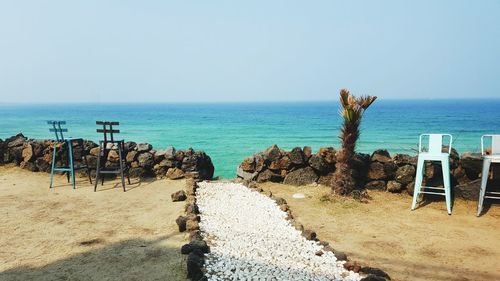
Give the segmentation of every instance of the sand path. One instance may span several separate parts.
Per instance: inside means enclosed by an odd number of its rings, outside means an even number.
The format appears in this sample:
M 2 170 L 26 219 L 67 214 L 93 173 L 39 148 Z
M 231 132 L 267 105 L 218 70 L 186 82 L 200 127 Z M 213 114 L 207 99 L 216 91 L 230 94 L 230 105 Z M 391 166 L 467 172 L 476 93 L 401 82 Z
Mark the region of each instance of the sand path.
M 92 186 L 84 179 L 77 180 L 77 189 L 73 191 L 62 176 L 55 177 L 56 186 L 52 191 L 48 191 L 49 175 L 44 173 L 33 173 L 13 167 L 0 167 L 0 280 L 185 280 L 185 264 L 179 250 L 180 246 L 186 242 L 185 235 L 178 232 L 174 219 L 183 212 L 184 202 L 174 203 L 170 200 L 170 193 L 184 188 L 184 181 L 173 181 L 163 180 L 138 183 L 135 179 L 130 190 L 124 193 L 120 187 L 113 188 L 117 182 L 108 182 L 95 193 Z

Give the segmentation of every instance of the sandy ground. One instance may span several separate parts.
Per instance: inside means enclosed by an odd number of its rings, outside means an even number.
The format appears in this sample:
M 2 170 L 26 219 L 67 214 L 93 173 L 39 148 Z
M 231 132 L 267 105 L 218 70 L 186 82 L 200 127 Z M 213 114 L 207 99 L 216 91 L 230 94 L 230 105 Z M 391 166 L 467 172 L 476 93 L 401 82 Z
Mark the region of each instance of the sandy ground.
M 107 181 L 96 193 L 86 179 L 77 179 L 77 190 L 72 190 L 64 177 L 59 176 L 55 178 L 56 187 L 49 192 L 49 175 L 44 173 L 33 173 L 13 167 L 0 167 L 0 280 L 185 280 L 185 258 L 180 254 L 179 247 L 187 241 L 185 235 L 178 232 L 174 219 L 183 212 L 184 202 L 172 203 L 170 197 L 170 193 L 184 188 L 184 181 L 173 181 L 163 180 L 147 182 L 132 179 L 132 184 L 125 193 L 113 182 Z
M 55 178 L 56 187 L 52 191 L 48 190 L 49 176 L 43 173 L 33 173 L 14 167 L 0 167 L 0 280 L 185 280 L 185 261 L 178 248 L 187 241 L 185 234 L 179 234 L 174 219 L 182 213 L 184 203 L 171 203 L 170 194 L 184 187 L 184 181 L 134 181 L 125 194 L 114 182 L 107 182 L 95 194 L 86 179 L 79 179 L 75 191 L 61 175 Z M 500 204 L 491 205 L 480 218 L 475 218 L 476 202 L 456 200 L 452 216 L 447 216 L 444 201 L 436 201 L 424 204 L 414 212 L 409 211 L 411 198 L 406 195 L 371 191 L 372 200 L 367 204 L 341 199 L 326 202 L 320 198 L 329 190 L 323 187 L 297 187 L 268 183 L 260 186 L 286 199 L 298 221 L 317 232 L 320 239 L 330 242 L 335 249 L 346 252 L 351 259 L 386 270 L 396 280 L 500 280 L 500 242 L 498 231 L 500 220 Z M 293 199 L 292 194 L 302 192 L 307 195 L 307 199 Z
M 266 190 L 270 190 L 277 196 L 285 198 L 291 207 L 294 217 L 306 227 L 316 231 L 320 239 L 330 242 L 334 249 L 346 252 L 351 259 L 368 265 L 386 270 L 394 280 L 500 280 L 500 237 L 499 233 L 500 213 L 500 204 L 494 204 L 489 208 L 485 208 L 485 214 L 479 218 L 475 216 L 477 203 L 455 200 L 452 216 L 447 215 L 445 201 L 434 201 L 423 205 L 415 211 L 410 211 L 411 197 L 405 194 L 394 194 L 383 192 L 369 192 L 372 199 L 368 204 L 340 198 L 329 201 L 320 200 L 322 196 L 329 191 L 324 187 L 296 187 L 279 184 L 266 183 L 259 186 Z M 295 199 L 291 196 L 298 191 L 306 194 L 306 199 Z

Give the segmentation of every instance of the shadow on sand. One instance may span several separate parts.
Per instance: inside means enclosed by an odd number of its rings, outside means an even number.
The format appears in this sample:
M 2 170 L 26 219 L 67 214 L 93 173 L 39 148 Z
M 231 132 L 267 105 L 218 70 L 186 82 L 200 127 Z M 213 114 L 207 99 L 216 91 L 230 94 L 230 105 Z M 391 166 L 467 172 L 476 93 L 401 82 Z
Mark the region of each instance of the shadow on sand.
M 41 267 L 35 267 L 23 266 L 9 269 L 0 273 L 0 280 L 6 281 L 15 280 L 111 280 L 186 280 L 186 266 L 185 259 L 178 248 L 171 248 L 161 244 L 174 234 L 170 234 L 155 240 L 132 239 L 99 247 L 106 242 L 99 239 L 77 242 L 74 247 L 82 247 L 84 252 L 53 262 Z
M 156 181 L 156 178 L 131 178 L 130 185 L 125 178 L 126 184 L 126 191 L 130 191 L 136 188 L 143 186 L 147 186 Z M 110 190 L 115 189 L 122 189 L 121 182 L 116 178 L 111 178 L 106 180 L 103 185 L 100 180 L 97 186 L 97 192 Z M 76 179 L 76 185 L 75 189 L 90 188 L 88 187 L 94 188 L 94 184 L 95 179 L 93 177 L 93 184 L 90 183 L 87 178 L 82 177 Z M 58 182 L 53 184 L 53 188 L 63 188 L 72 187 L 71 183 L 64 182 L 62 183 Z
M 382 257 L 371 256 L 369 257 L 361 253 L 351 253 L 351 255 L 368 261 L 373 260 L 380 264 L 384 264 L 387 266 L 380 266 L 392 277 L 391 273 L 398 272 L 400 276 L 405 272 L 407 272 L 409 276 L 404 279 L 399 279 L 393 278 L 394 281 L 415 280 L 431 280 L 454 281 L 465 281 L 488 280 L 500 280 L 500 273 L 496 273 L 492 268 L 492 272 L 485 272 L 471 271 L 465 268 L 458 268 L 448 265 L 446 260 L 443 260 L 442 263 L 431 263 L 424 260 L 420 263 L 409 262 L 402 259 L 389 259 Z M 462 253 L 457 253 L 458 255 Z

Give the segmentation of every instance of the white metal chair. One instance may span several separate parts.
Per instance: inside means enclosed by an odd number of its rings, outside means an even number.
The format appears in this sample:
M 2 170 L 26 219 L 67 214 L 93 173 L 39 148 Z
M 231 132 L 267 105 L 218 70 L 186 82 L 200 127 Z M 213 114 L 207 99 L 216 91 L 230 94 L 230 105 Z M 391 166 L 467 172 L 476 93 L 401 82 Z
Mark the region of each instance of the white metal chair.
M 422 134 L 419 138 L 419 151 L 415 184 L 413 199 L 411 210 L 415 210 L 418 198 L 421 193 L 426 194 L 444 195 L 445 197 L 448 214 L 451 215 L 451 187 L 450 176 L 449 159 L 451 151 L 453 137 L 449 134 Z M 425 169 L 424 165 L 426 161 L 440 161 L 442 165 L 443 179 L 444 187 L 438 187 L 422 186 L 423 177 Z M 424 150 L 422 146 L 422 139 L 424 136 L 428 136 L 429 142 L 427 151 Z M 449 137 L 448 148 L 448 152 L 442 152 L 444 137 Z M 444 193 L 432 191 L 426 191 L 429 190 L 443 190 Z
M 478 203 L 477 216 L 481 216 L 480 215 L 483 209 L 483 203 L 485 198 L 496 199 L 500 199 L 500 192 L 490 192 L 486 191 L 489 174 L 491 163 L 500 163 L 500 135 L 483 135 L 481 138 L 481 150 L 483 157 L 483 165 L 481 183 L 479 198 Z M 487 155 L 484 150 L 484 142 L 485 138 L 491 138 L 491 154 Z

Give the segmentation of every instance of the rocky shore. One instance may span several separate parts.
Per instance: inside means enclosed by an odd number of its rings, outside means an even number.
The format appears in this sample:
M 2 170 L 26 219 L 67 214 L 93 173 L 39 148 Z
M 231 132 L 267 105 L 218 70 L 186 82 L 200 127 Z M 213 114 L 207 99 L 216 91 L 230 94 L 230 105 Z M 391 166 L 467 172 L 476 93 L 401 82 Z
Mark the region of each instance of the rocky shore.
M 210 157 L 203 151 L 196 151 L 191 148 L 184 150 L 178 150 L 171 146 L 161 150 L 154 149 L 152 145 L 147 143 L 137 143 L 130 141 L 125 143 L 125 150 L 126 160 L 130 168 L 130 177 L 150 177 L 175 179 L 186 178 L 193 178 L 199 180 L 211 179 L 215 171 Z M 50 172 L 52 161 L 54 140 L 27 139 L 22 133 L 0 141 L 0 165 L 12 163 L 22 168 L 35 172 Z M 90 140 L 74 141 L 73 153 L 75 165 L 83 164 L 85 157 L 91 169 L 91 175 L 94 177 L 98 151 L 98 145 Z M 108 155 L 106 165 L 110 167 L 120 165 L 117 150 L 111 150 Z M 58 149 L 56 156 L 56 165 L 62 165 L 67 160 L 66 149 Z M 63 147 L 65 143 L 57 143 L 58 148 Z M 86 173 L 85 169 L 77 171 L 82 174 Z
M 289 151 L 281 150 L 276 144 L 263 151 L 244 159 L 237 169 L 237 176 L 244 180 L 262 182 L 270 181 L 298 186 L 312 184 L 330 185 L 335 166 L 337 150 L 331 147 L 320 148 L 318 152 L 313 154 L 311 147 L 296 147 Z M 387 150 L 377 150 L 370 154 L 357 153 L 352 164 L 354 168 L 352 172 L 356 179 L 360 189 L 383 190 L 390 192 L 406 192 L 413 196 L 414 183 L 416 171 L 417 156 L 398 154 L 391 156 Z M 456 150 L 452 149 L 450 162 L 451 176 L 454 195 L 465 199 L 476 200 L 478 196 L 482 163 L 481 153 L 466 153 L 459 155 Z M 424 183 L 435 187 L 443 184 L 441 165 L 435 163 L 427 163 L 425 169 Z

